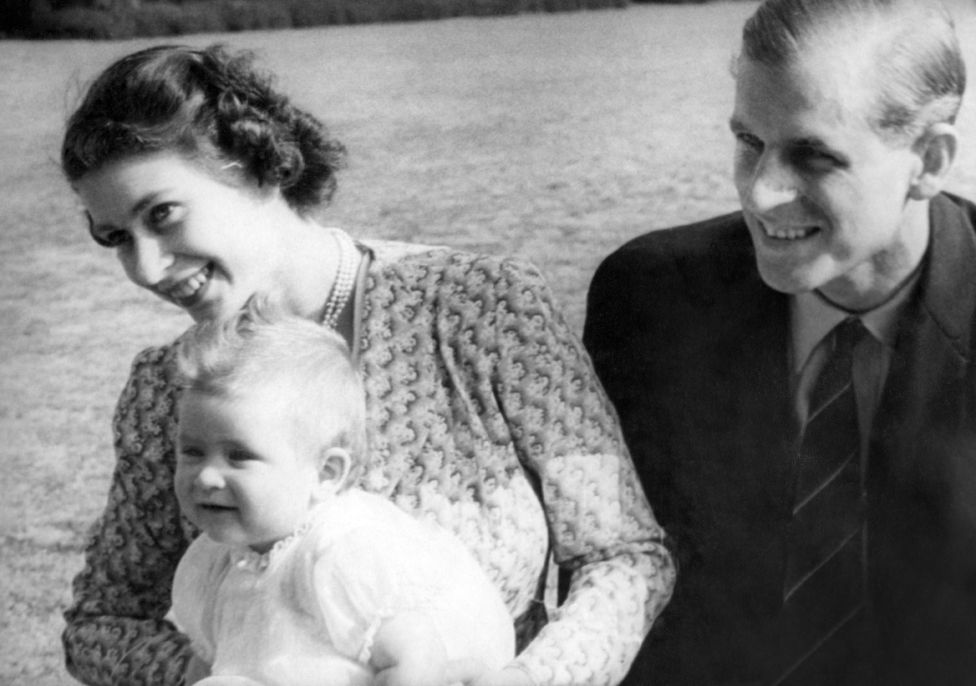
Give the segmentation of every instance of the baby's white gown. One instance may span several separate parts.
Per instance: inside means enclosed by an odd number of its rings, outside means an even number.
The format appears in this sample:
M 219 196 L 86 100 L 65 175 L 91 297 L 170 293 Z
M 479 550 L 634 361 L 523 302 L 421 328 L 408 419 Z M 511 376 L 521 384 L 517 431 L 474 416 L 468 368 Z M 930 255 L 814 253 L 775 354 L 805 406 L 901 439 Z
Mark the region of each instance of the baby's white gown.
M 212 665 L 212 675 L 247 676 L 266 686 L 364 686 L 372 683 L 373 671 L 368 664 L 375 635 L 382 621 L 404 611 L 426 611 L 433 619 L 451 659 L 470 657 L 483 660 L 488 668 L 500 669 L 514 657 L 514 625 L 499 593 L 467 549 L 450 534 L 432 524 L 415 519 L 381 497 L 351 489 L 313 509 L 304 526 L 262 556 L 248 549 L 218 543 L 203 534 L 190 545 L 177 570 L 173 590 L 173 614 L 178 625 L 187 633 L 198 656 Z

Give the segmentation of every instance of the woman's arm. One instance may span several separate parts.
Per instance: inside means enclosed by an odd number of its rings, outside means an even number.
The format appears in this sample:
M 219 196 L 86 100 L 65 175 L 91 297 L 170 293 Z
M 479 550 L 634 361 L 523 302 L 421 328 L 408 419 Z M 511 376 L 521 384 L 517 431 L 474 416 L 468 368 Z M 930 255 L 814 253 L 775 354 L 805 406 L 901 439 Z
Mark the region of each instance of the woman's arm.
M 117 462 L 106 508 L 93 530 L 85 555 L 85 567 L 73 582 L 73 603 L 64 614 L 67 626 L 63 634 L 67 670 L 83 683 L 113 685 L 180 684 L 191 652 L 188 641 L 165 617 L 170 605 L 170 591 L 173 574 L 187 543 L 172 486 L 173 389 L 169 381 L 166 349 L 150 349 L 136 357 L 130 377 L 117 405 L 114 423 Z
M 537 475 L 557 563 L 572 573 L 568 596 L 536 638 L 512 664 L 524 670 L 536 684 L 614 684 L 622 680 L 652 623 L 669 599 L 676 578 L 673 562 L 664 544 L 664 534 L 653 517 L 620 433 L 615 414 L 597 380 L 588 356 L 553 305 L 548 289 L 536 270 L 505 261 L 496 288 L 496 321 L 500 350 L 496 391 L 523 464 Z

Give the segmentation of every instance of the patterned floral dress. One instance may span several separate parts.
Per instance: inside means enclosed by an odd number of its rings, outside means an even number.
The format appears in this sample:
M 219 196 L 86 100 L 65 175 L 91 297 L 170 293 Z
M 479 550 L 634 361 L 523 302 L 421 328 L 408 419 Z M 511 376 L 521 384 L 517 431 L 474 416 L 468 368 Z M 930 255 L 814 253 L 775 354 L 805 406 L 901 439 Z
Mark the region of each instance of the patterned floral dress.
M 468 546 L 500 591 L 516 623 L 522 649 L 513 664 L 527 672 L 536 684 L 612 684 L 621 680 L 647 631 L 670 597 L 675 570 L 621 438 L 616 419 L 581 345 L 554 307 L 548 290 L 537 270 L 512 260 L 393 243 L 363 242 L 372 255 L 357 318 L 360 368 L 365 380 L 371 458 L 358 485 L 452 531 Z M 69 672 L 88 684 L 179 684 L 190 652 L 188 641 L 167 619 L 173 575 L 181 556 L 198 532 L 182 517 L 173 491 L 176 388 L 173 382 L 173 346 L 147 349 L 137 356 L 113 417 L 117 462 L 106 509 L 92 531 L 84 569 L 75 579 L 63 637 Z M 548 559 L 571 575 L 568 596 L 540 627 Z

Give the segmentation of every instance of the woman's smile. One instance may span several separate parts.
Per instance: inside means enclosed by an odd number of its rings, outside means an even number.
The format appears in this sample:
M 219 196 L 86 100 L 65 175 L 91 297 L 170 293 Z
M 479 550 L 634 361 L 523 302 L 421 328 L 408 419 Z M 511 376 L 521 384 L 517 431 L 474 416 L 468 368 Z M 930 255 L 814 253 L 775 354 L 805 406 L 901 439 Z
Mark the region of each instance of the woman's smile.
M 163 282 L 151 289 L 161 297 L 172 302 L 180 307 L 188 310 L 192 308 L 205 298 L 207 290 L 214 272 L 214 263 L 209 263 L 187 277 Z

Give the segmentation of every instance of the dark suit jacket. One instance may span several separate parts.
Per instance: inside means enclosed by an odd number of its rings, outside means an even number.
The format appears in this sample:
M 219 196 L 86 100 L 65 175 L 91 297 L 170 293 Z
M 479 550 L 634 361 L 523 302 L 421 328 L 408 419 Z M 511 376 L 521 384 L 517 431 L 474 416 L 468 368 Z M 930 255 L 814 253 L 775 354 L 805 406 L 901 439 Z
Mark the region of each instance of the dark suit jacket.
M 760 279 L 749 235 L 739 212 L 689 226 L 649 233 L 627 243 L 603 262 L 591 283 L 584 340 L 618 414 L 654 512 L 671 537 L 679 567 L 675 595 L 646 642 L 625 684 L 764 684 L 778 670 L 777 621 L 783 577 L 784 527 L 788 520 L 790 455 L 796 435 L 789 394 L 788 347 L 790 343 L 788 297 L 767 287 Z M 882 684 L 976 685 L 976 336 L 976 206 L 945 194 L 931 202 L 932 240 L 920 276 L 918 292 L 899 323 L 893 360 L 870 440 L 868 517 L 870 614 L 878 652 L 869 658 Z

